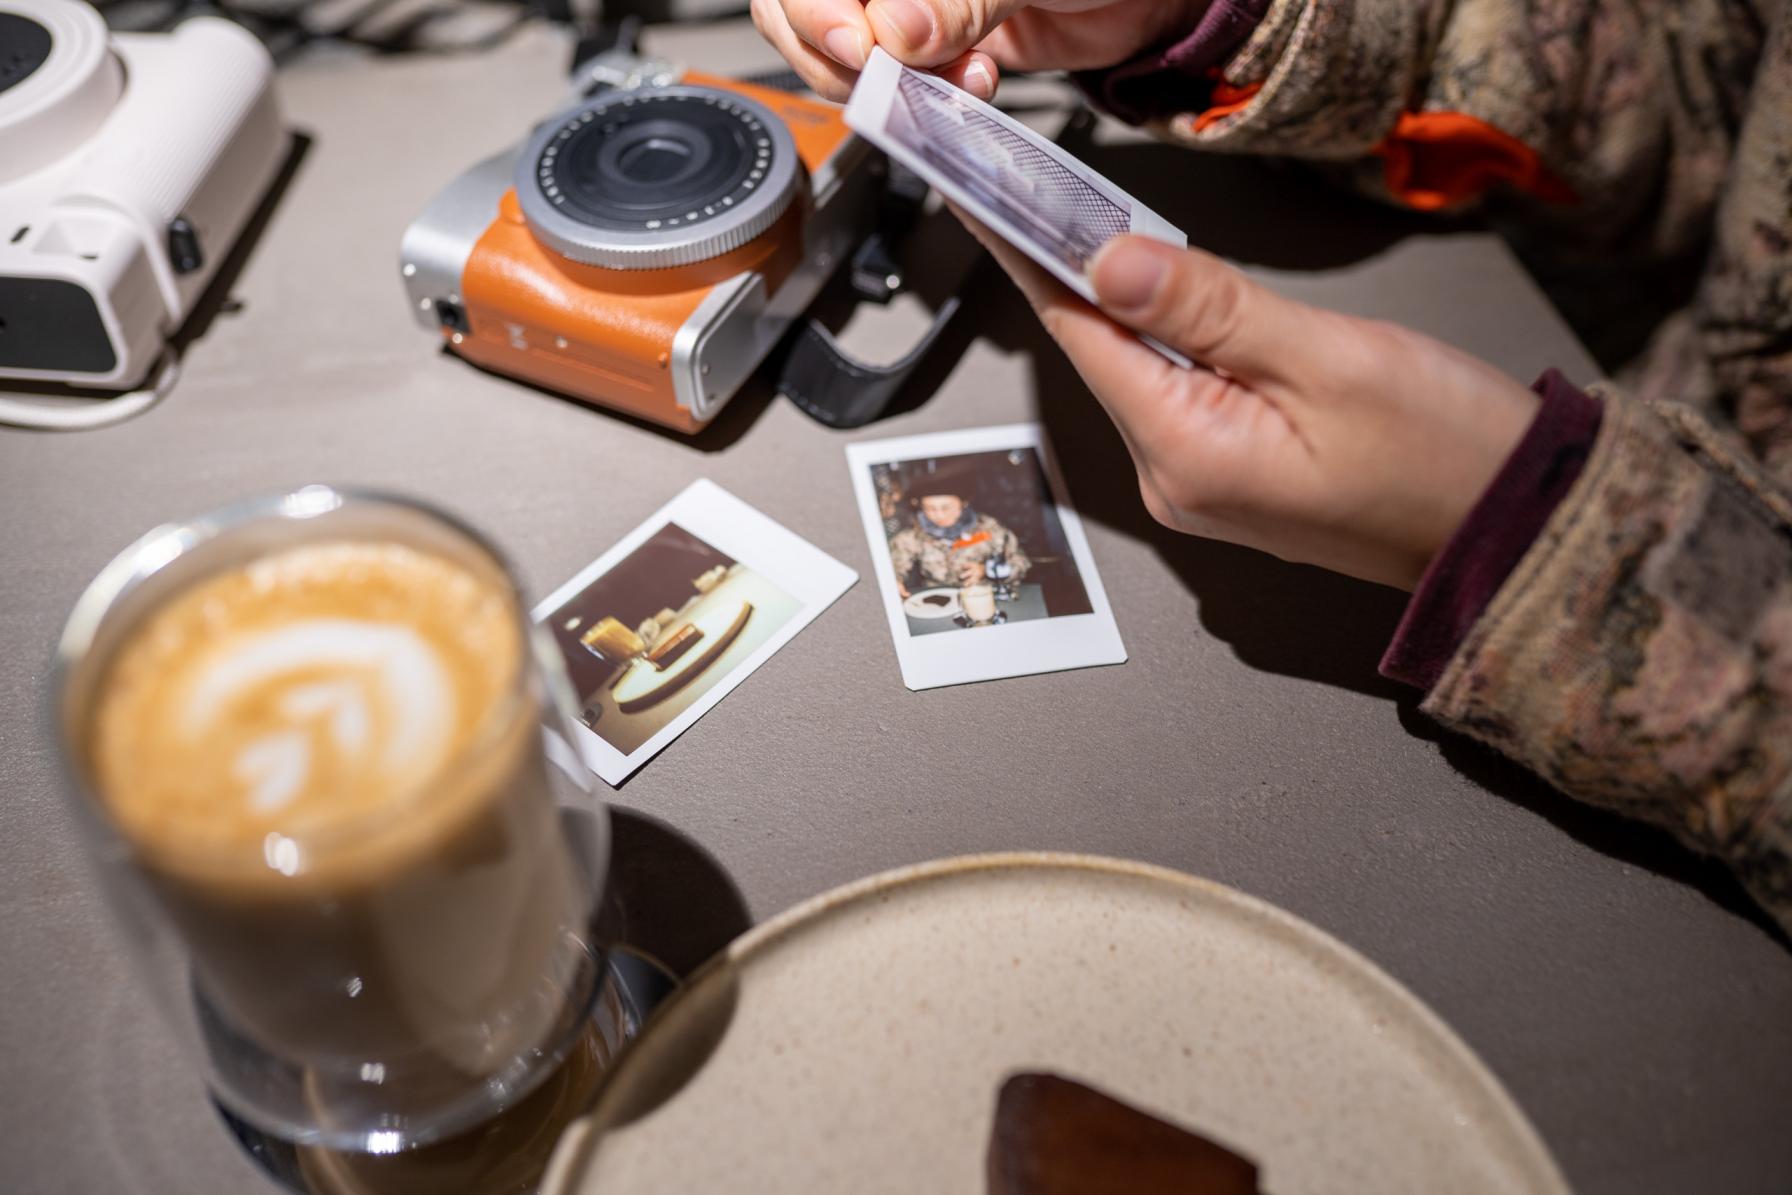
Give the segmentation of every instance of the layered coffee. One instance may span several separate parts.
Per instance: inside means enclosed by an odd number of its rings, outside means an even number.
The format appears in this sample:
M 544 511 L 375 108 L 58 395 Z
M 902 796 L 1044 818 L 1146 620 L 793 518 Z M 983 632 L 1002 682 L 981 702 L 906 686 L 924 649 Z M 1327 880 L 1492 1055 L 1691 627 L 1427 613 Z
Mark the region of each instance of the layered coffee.
M 450 1085 L 454 1074 L 481 1076 L 538 1045 L 562 1017 L 569 969 L 579 967 L 587 896 L 561 837 L 544 770 L 523 625 L 504 575 L 398 542 L 346 540 L 299 544 L 197 580 L 149 612 L 125 637 L 95 691 L 85 747 L 101 802 L 191 947 L 196 990 L 230 1029 L 292 1063 L 399 1083 L 406 1074 Z

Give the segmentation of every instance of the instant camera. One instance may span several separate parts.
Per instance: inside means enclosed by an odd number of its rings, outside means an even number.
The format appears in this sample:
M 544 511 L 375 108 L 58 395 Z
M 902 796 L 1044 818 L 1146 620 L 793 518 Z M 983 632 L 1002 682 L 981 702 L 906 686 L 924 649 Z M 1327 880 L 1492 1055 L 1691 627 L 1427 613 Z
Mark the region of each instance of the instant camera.
M 441 336 L 453 353 L 490 370 L 687 433 L 707 425 L 793 327 L 837 268 L 868 237 L 883 190 L 883 159 L 845 126 L 838 107 L 776 89 L 679 70 L 665 64 L 623 58 L 600 68 L 599 89 L 541 124 L 523 144 L 479 163 L 440 193 L 405 232 L 400 268 L 416 319 Z
M 216 17 L 194 17 L 167 34 L 110 34 L 97 11 L 78 0 L 0 0 L 0 378 L 126 390 L 144 379 L 211 279 L 276 175 L 288 149 L 273 89 L 273 65 L 265 49 L 244 29 Z

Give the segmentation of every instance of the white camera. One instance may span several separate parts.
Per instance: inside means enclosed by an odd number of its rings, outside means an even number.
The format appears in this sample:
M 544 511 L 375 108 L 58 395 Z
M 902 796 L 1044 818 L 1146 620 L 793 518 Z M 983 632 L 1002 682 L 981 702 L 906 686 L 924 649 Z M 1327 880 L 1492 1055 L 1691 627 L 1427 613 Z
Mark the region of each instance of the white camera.
M 97 11 L 77 0 L 0 0 L 0 377 L 126 390 L 144 380 L 224 259 L 280 167 L 287 148 L 272 85 L 272 59 L 250 33 L 220 18 L 194 17 L 167 34 L 110 34 Z

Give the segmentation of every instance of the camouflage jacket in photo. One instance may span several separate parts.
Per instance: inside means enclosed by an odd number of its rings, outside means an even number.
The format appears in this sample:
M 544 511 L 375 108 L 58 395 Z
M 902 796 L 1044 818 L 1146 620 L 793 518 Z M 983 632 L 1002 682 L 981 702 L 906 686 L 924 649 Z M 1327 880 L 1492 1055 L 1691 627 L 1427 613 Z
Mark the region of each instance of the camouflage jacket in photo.
M 932 586 L 960 586 L 959 566 L 966 561 L 984 565 L 993 558 L 1004 558 L 1013 570 L 1010 578 L 1017 581 L 1030 569 L 1031 563 L 1013 532 L 991 516 L 979 515 L 966 535 L 950 541 L 928 534 L 912 524 L 890 538 L 889 549 L 897 581 L 913 593 Z
M 1703 278 L 1691 308 L 1665 324 L 1623 391 L 1595 386 L 1605 414 L 1585 470 L 1450 661 L 1423 708 L 1446 724 L 1500 748 L 1572 796 L 1667 827 L 1692 846 L 1726 859 L 1767 909 L 1792 931 L 1792 361 L 1792 0 L 1277 0 L 1224 69 L 1207 111 L 1171 117 L 1162 133 L 1197 147 L 1331 160 L 1365 188 L 1416 208 L 1455 208 L 1498 192 L 1567 238 L 1606 252 L 1667 255 L 1707 245 Z

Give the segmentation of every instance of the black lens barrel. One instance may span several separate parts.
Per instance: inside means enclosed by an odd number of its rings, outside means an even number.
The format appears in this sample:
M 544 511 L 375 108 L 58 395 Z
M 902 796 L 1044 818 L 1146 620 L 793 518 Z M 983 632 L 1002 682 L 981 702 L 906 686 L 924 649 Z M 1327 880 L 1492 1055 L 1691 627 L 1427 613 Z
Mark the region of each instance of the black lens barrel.
M 612 107 L 595 115 L 575 113 L 548 142 L 537 164 L 537 177 L 546 198 L 562 213 L 596 229 L 625 230 L 695 224 L 738 203 L 764 176 L 770 145 L 760 120 L 742 108 L 688 95 L 655 96 L 651 92 L 632 104 Z
M 0 94 L 24 81 L 49 59 L 53 43 L 51 33 L 45 26 L 20 14 L 0 11 Z

